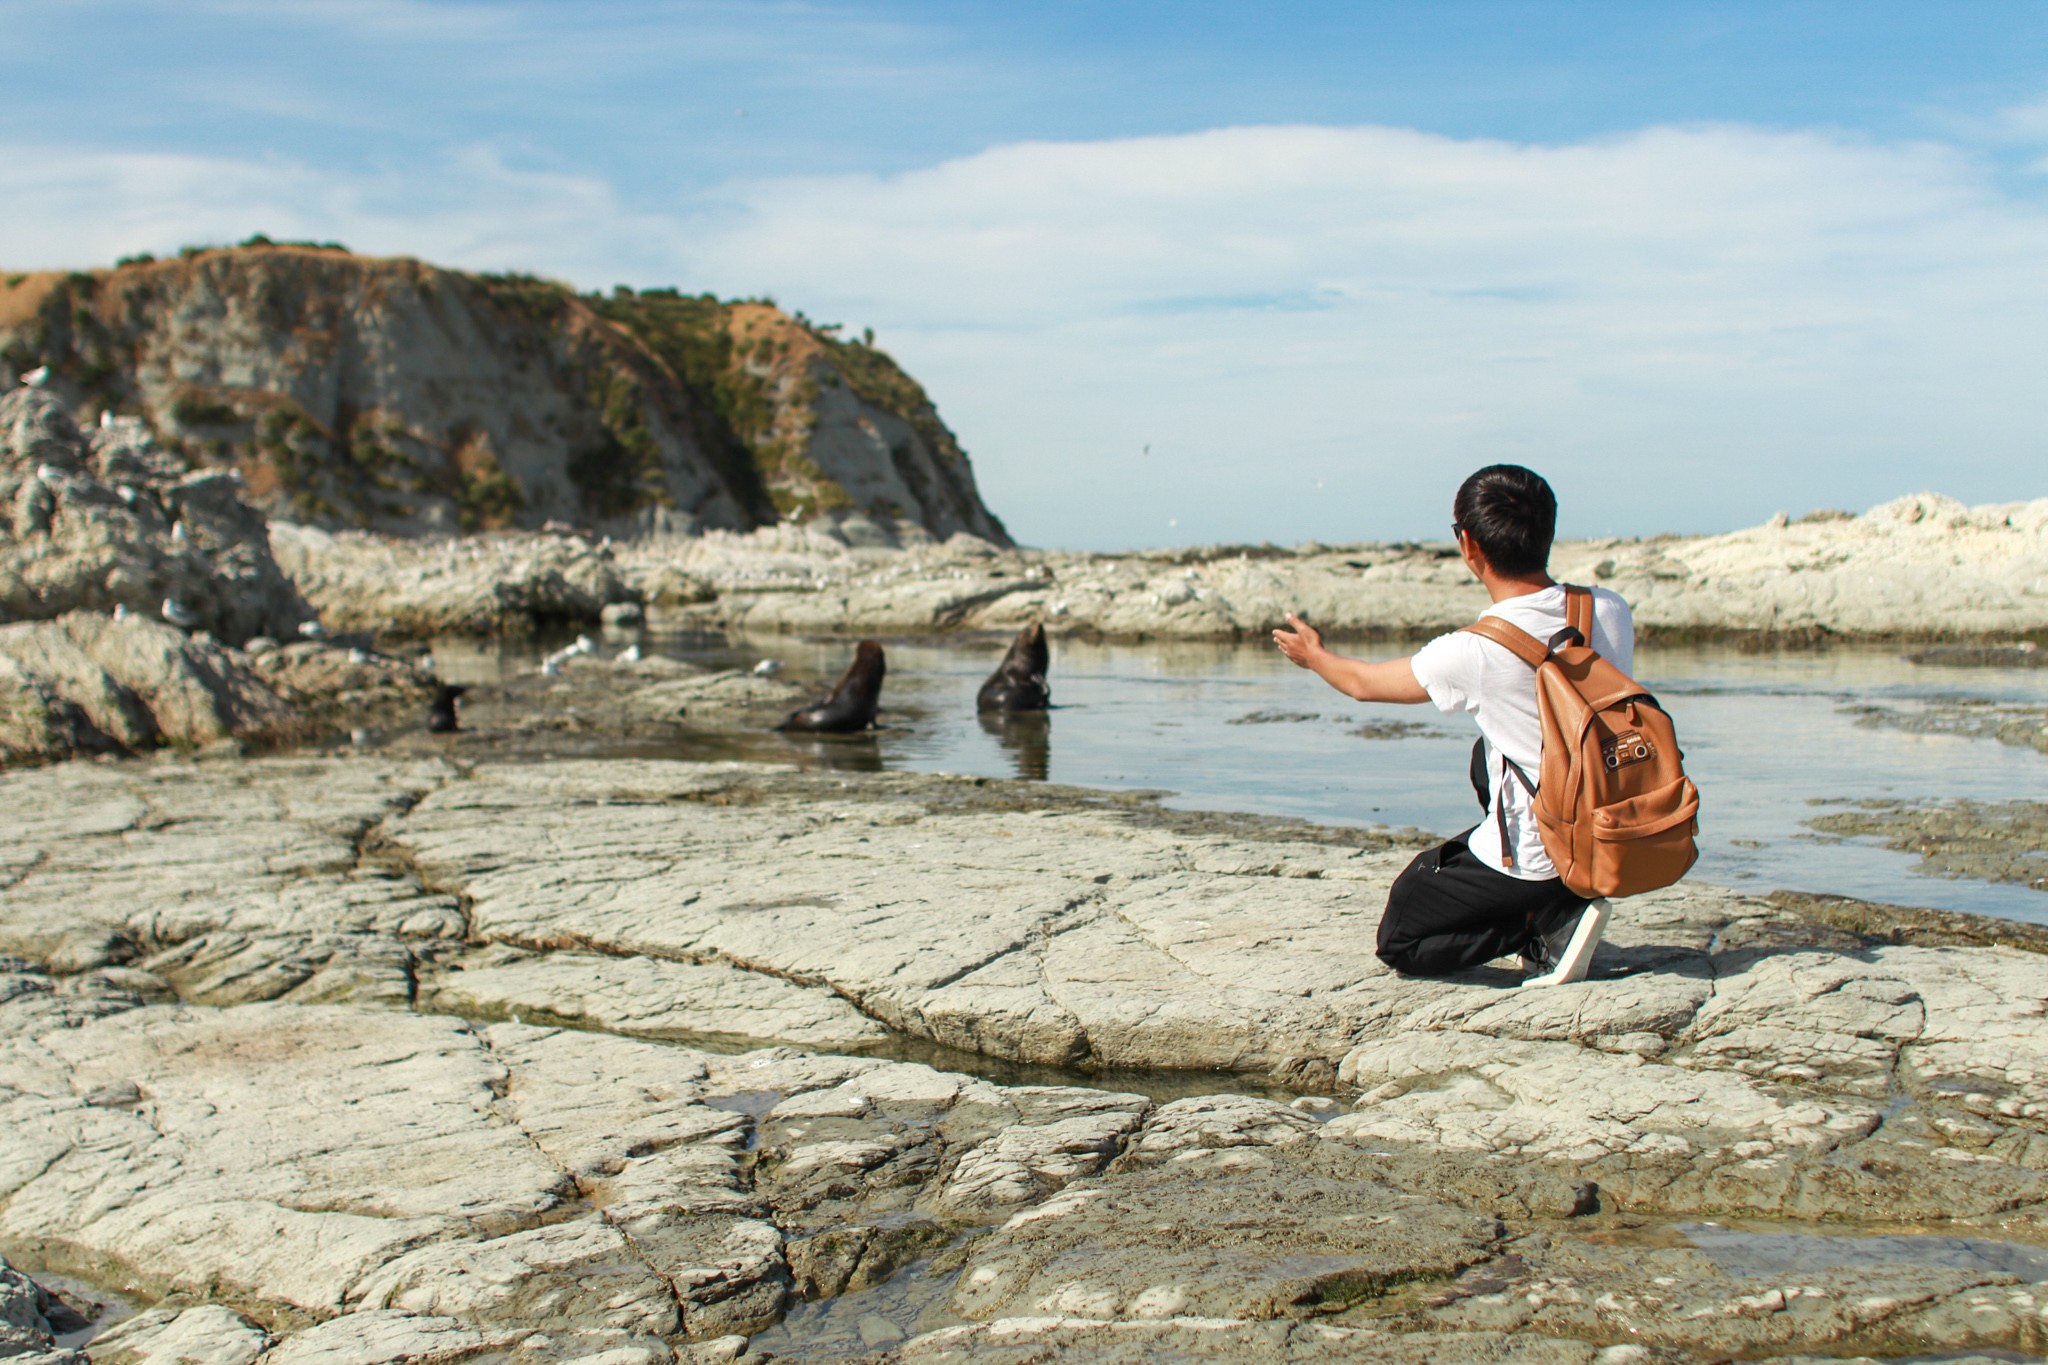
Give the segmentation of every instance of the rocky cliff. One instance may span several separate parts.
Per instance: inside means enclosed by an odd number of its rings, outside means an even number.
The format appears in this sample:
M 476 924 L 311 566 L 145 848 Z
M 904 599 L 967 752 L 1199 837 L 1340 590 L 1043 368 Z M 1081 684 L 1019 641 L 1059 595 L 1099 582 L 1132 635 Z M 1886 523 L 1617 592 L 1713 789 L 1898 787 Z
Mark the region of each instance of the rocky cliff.
M 50 389 L 81 419 L 136 415 L 191 467 L 238 469 L 251 499 L 272 515 L 331 527 L 407 532 L 568 524 L 602 530 L 748 528 L 789 520 L 901 522 L 943 538 L 961 530 L 1006 545 L 1004 527 L 981 503 L 967 457 L 921 388 L 881 351 L 763 303 L 727 303 L 665 290 L 588 295 L 533 277 L 466 274 L 403 259 L 358 258 L 338 248 L 250 244 L 88 272 L 0 274 L 0 388 L 45 365 Z

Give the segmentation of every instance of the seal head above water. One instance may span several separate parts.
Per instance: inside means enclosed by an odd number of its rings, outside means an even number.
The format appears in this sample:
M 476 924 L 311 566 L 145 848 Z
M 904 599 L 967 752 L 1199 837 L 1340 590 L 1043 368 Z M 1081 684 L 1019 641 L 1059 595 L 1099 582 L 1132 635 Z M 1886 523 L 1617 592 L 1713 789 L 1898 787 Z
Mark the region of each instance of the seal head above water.
M 838 733 L 856 732 L 874 727 L 886 666 L 883 648 L 877 641 L 865 640 L 858 643 L 854 660 L 827 698 L 792 712 L 776 729 L 784 731 Z
M 438 733 L 453 732 L 460 730 L 456 700 L 468 690 L 465 685 L 437 684 L 435 695 L 429 707 L 427 718 L 427 730 Z
M 1043 625 L 1035 623 L 1020 630 L 997 669 L 982 686 L 977 697 L 977 710 L 981 712 L 1002 711 L 1037 711 L 1046 709 L 1051 702 L 1046 677 L 1049 666 L 1049 655 Z

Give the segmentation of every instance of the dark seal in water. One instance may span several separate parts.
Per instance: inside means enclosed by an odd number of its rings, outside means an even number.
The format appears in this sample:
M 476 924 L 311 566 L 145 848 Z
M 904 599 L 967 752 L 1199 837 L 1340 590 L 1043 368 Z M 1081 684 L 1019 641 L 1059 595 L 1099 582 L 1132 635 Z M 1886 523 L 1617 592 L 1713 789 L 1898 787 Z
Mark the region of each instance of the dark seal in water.
M 868 729 L 874 725 L 886 667 L 883 648 L 877 641 L 859 641 L 854 660 L 827 698 L 793 712 L 776 729 L 786 731 L 845 733 Z
M 432 732 L 454 732 L 458 730 L 457 699 L 469 689 L 462 685 L 439 684 L 428 710 L 427 719 L 427 729 Z
M 1050 703 L 1046 674 L 1049 666 L 1049 653 L 1042 624 L 1033 624 L 1022 629 L 1013 641 L 1000 665 L 981 687 L 977 697 L 978 712 L 1046 710 Z

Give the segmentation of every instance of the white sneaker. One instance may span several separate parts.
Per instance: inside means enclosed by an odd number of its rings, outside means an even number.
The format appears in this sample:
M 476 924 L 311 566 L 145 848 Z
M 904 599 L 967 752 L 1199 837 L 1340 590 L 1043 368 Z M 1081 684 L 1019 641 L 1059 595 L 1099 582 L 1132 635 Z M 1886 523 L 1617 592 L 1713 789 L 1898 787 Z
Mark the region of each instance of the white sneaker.
M 1595 898 L 1576 915 L 1532 943 L 1533 953 L 1525 953 L 1521 960 L 1525 976 L 1520 985 L 1526 987 L 1553 986 L 1581 981 L 1585 978 L 1609 916 L 1610 906 L 1606 898 Z

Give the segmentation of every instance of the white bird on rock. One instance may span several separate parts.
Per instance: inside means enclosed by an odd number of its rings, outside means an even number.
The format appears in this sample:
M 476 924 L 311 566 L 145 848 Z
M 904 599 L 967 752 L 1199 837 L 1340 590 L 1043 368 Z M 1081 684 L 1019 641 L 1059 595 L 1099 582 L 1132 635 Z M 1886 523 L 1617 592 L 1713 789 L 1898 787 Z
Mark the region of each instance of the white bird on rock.
M 25 386 L 37 388 L 45 386 L 51 373 L 49 365 L 43 365 L 22 375 L 20 382 Z
M 187 534 L 182 520 L 174 522 L 169 536 L 174 543 L 183 544 L 187 542 Z
M 753 676 L 764 677 L 771 676 L 779 670 L 781 666 L 779 661 L 771 659 L 762 659 L 751 669 Z
M 47 463 L 40 463 L 37 468 L 37 478 L 46 482 L 56 481 L 65 478 L 65 471 L 53 464 Z
M 166 597 L 161 604 L 161 615 L 166 622 L 182 629 L 191 629 L 199 624 L 200 618 L 189 608 L 172 597 Z
M 124 603 L 117 603 L 114 608 L 112 615 L 114 620 L 119 621 L 125 621 L 130 615 L 128 608 Z
M 323 638 L 328 634 L 323 624 L 316 619 L 302 622 L 297 627 L 298 634 L 303 638 L 311 640 L 318 640 Z
M 643 656 L 640 647 L 637 643 L 628 647 L 615 656 L 614 663 L 629 664 L 640 662 Z
M 587 635 L 579 635 L 573 643 L 550 654 L 541 661 L 540 670 L 544 676 L 557 676 L 564 665 L 579 655 L 592 653 L 596 646 Z
M 357 648 L 350 651 L 350 660 L 353 664 L 366 665 L 372 662 L 372 656 L 368 651 Z

